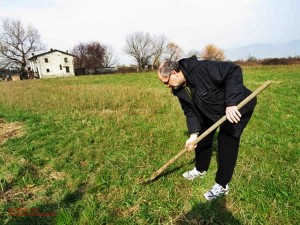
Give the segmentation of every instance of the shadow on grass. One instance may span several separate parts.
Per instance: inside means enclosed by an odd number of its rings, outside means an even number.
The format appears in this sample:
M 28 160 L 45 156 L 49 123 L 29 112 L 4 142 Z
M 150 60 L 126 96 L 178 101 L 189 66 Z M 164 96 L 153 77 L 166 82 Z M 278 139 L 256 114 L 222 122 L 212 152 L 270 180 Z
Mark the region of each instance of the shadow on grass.
M 181 166 L 178 166 L 174 168 L 171 170 L 167 170 L 167 171 L 162 173 L 156 177 L 152 180 L 147 180 L 141 184 L 149 184 L 155 182 L 161 178 L 162 177 L 168 176 L 168 175 L 173 173 L 179 170 L 183 165 L 179 165 Z
M 181 216 L 177 220 L 175 224 L 178 225 L 221 225 L 225 224 L 232 225 L 241 225 L 241 222 L 233 216 L 231 212 L 227 209 L 226 200 L 226 196 L 223 197 L 210 202 L 200 203 L 194 206 L 192 210 L 186 214 Z
M 150 180 L 150 179 L 143 182 L 140 183 L 142 184 L 149 184 L 154 182 L 160 179 L 160 178 L 165 177 L 179 170 L 184 166 L 187 164 L 189 165 L 193 165 L 195 163 L 195 159 L 193 159 L 191 160 L 186 163 L 184 163 L 170 170 L 166 169 L 165 172 L 163 172 L 152 180 Z

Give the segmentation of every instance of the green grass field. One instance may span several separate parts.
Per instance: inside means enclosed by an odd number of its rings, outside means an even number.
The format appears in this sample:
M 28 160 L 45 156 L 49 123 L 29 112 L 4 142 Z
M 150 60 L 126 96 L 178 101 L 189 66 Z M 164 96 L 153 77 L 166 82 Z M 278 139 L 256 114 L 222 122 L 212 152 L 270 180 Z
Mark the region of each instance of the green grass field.
M 213 202 L 207 202 L 202 195 L 214 184 L 214 178 L 217 165 L 215 153 L 208 173 L 205 178 L 192 181 L 184 180 L 180 174 L 193 167 L 193 154 L 187 153 L 173 164 L 155 181 L 149 184 L 141 183 L 183 148 L 187 135 L 184 115 L 177 100 L 157 79 L 155 72 L 150 73 L 104 76 L 93 76 L 34 80 L 14 82 L 0 82 L 0 118 L 7 123 L 20 122 L 23 128 L 23 135 L 11 138 L 0 145 L 0 224 L 89 224 L 231 224 L 297 224 L 300 219 L 299 189 L 300 125 L 300 66 L 244 67 L 244 84 L 253 91 L 267 80 L 273 80 L 272 85 L 259 95 L 256 110 L 242 137 L 239 157 L 229 195 Z

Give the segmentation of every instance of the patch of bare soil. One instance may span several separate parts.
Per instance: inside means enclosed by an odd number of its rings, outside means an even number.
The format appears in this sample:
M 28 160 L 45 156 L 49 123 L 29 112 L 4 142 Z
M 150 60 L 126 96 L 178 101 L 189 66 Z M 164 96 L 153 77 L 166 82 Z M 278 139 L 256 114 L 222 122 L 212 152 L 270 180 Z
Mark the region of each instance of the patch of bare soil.
M 5 119 L 0 118 L 0 144 L 2 144 L 8 140 L 10 138 L 15 137 L 19 137 L 23 135 L 24 133 L 22 127 L 23 127 L 21 123 L 20 122 L 8 123 L 4 120 Z

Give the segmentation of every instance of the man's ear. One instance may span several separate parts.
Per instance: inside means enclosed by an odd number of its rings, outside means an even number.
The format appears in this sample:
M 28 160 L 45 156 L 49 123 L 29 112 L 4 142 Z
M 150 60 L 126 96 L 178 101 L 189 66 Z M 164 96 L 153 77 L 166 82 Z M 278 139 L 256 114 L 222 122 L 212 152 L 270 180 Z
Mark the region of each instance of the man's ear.
M 176 74 L 177 73 L 176 70 L 171 70 L 171 74 Z

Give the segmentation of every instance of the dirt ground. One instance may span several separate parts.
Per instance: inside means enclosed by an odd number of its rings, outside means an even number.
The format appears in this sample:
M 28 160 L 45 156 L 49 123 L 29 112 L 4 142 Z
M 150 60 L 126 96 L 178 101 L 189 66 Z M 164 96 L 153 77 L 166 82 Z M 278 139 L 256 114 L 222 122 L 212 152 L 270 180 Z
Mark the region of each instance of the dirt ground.
M 20 122 L 8 123 L 4 120 L 5 119 L 0 118 L 0 144 L 2 144 L 8 140 L 10 138 L 14 137 L 18 137 L 22 136 L 24 132 L 23 133 L 22 125 Z

